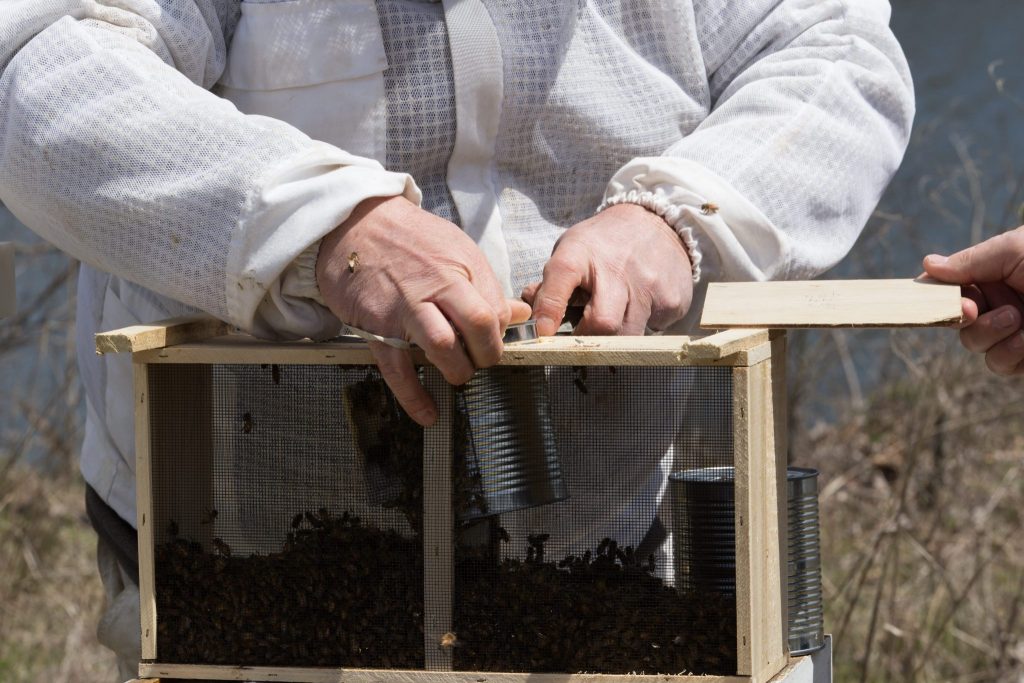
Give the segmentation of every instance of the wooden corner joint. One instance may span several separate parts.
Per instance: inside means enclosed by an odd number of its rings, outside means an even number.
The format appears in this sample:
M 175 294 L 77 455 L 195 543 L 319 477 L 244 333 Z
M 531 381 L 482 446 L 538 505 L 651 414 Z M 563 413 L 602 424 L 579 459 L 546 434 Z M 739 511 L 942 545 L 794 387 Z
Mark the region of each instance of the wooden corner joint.
M 106 353 L 135 352 L 161 348 L 178 344 L 199 341 L 228 334 L 233 329 L 231 325 L 218 319 L 204 315 L 196 315 L 168 319 L 150 324 L 137 325 L 101 333 L 95 334 L 96 354 L 101 355 Z

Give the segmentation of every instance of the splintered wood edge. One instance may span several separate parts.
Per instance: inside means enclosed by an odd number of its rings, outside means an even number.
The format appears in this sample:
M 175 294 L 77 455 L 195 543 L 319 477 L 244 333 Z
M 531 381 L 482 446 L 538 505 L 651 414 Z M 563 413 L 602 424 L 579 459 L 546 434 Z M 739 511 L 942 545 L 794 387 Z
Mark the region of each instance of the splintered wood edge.
M 894 328 L 955 326 L 962 321 L 960 286 L 941 283 L 925 279 L 889 279 L 885 280 L 840 280 L 710 283 L 700 325 L 706 329 L 779 328 Z
M 751 678 L 743 676 L 651 675 L 559 674 L 484 672 L 435 672 L 400 670 L 372 670 L 317 668 L 259 667 L 142 663 L 138 666 L 140 678 L 148 677 L 234 681 L 278 681 L 284 683 L 690 683 L 751 683 Z
M 223 336 L 232 331 L 232 326 L 218 319 L 207 316 L 185 316 L 143 325 L 132 326 L 95 335 L 96 353 L 100 355 L 107 353 L 130 352 L 138 352 Z

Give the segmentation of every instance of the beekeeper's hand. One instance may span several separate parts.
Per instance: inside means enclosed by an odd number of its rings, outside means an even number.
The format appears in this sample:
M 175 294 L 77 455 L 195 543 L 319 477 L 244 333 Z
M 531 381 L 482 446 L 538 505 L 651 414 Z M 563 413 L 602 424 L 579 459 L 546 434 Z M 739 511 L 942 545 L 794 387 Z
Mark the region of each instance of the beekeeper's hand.
M 365 200 L 348 219 L 322 241 L 315 271 L 321 294 L 331 311 L 343 322 L 378 335 L 405 339 L 421 347 L 448 382 L 458 385 L 468 382 L 476 368 L 492 366 L 499 360 L 505 326 L 529 318 L 530 308 L 521 301 L 507 301 L 491 268 L 475 243 L 457 226 L 422 209 L 402 197 Z M 427 427 L 436 420 L 436 406 L 418 380 L 409 352 L 372 341 L 369 345 L 383 377 L 406 412 L 418 423 Z
M 637 204 L 618 204 L 610 207 L 567 230 L 558 241 L 544 270 L 541 282 L 529 285 L 523 292 L 523 298 L 532 304 L 540 335 L 551 335 L 557 330 L 575 290 L 579 288 L 590 295 L 576 333 L 600 335 L 642 335 L 647 327 L 656 330 L 664 329 L 684 316 L 691 305 L 693 281 L 690 260 L 681 239 L 661 217 Z
M 960 336 L 963 346 L 973 352 L 984 353 L 988 368 L 999 375 L 1024 375 L 1024 332 L 1021 328 L 1024 315 L 1024 226 L 996 236 L 950 256 L 930 255 L 924 259 L 924 268 L 928 275 L 940 281 L 963 285 L 962 305 L 964 320 L 961 326 Z

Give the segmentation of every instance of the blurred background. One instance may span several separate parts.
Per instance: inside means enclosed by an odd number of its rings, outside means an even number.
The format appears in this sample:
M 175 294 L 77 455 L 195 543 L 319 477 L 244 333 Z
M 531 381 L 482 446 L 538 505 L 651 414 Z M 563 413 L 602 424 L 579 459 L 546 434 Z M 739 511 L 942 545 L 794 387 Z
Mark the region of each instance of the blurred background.
M 1019 681 L 1024 674 L 1024 538 L 1020 528 L 1024 503 L 1024 381 L 994 378 L 980 360 L 961 350 L 953 331 L 932 330 L 896 333 L 864 331 L 802 332 L 790 336 L 791 464 L 819 468 L 827 632 L 834 634 L 836 681 Z M 94 682 L 115 680 L 113 660 L 95 641 L 94 631 L 103 597 L 95 566 L 95 540 L 85 516 L 77 456 L 85 412 L 74 357 L 75 264 L 34 236 L 0 207 L 0 240 L 17 243 L 18 315 L 0 323 L 0 681 Z M 927 252 L 947 253 L 1024 222 L 1024 4 L 1016 0 L 893 0 L 893 27 L 911 62 L 919 102 L 915 131 L 905 162 L 850 257 L 827 277 L 913 277 Z

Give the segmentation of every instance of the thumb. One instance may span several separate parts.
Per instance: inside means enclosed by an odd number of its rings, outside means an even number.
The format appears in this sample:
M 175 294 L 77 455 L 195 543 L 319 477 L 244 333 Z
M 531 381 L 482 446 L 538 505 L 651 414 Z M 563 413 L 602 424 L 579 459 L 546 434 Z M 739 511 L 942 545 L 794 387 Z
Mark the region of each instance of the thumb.
M 523 301 L 519 300 L 509 299 L 508 303 L 511 310 L 511 315 L 510 324 L 523 322 L 529 319 L 531 315 L 531 307 Z
M 533 301 L 533 311 L 537 324 L 538 333 L 542 336 L 553 335 L 557 330 L 565 314 L 568 303 L 575 289 L 582 284 L 583 276 L 572 264 L 552 258 L 544 270 L 543 279 Z
M 976 283 L 1004 282 L 1018 291 L 1024 290 L 1024 231 L 1018 229 L 1001 234 L 947 257 L 936 255 L 930 255 L 925 258 L 923 264 L 928 275 L 940 281 L 964 285 Z

